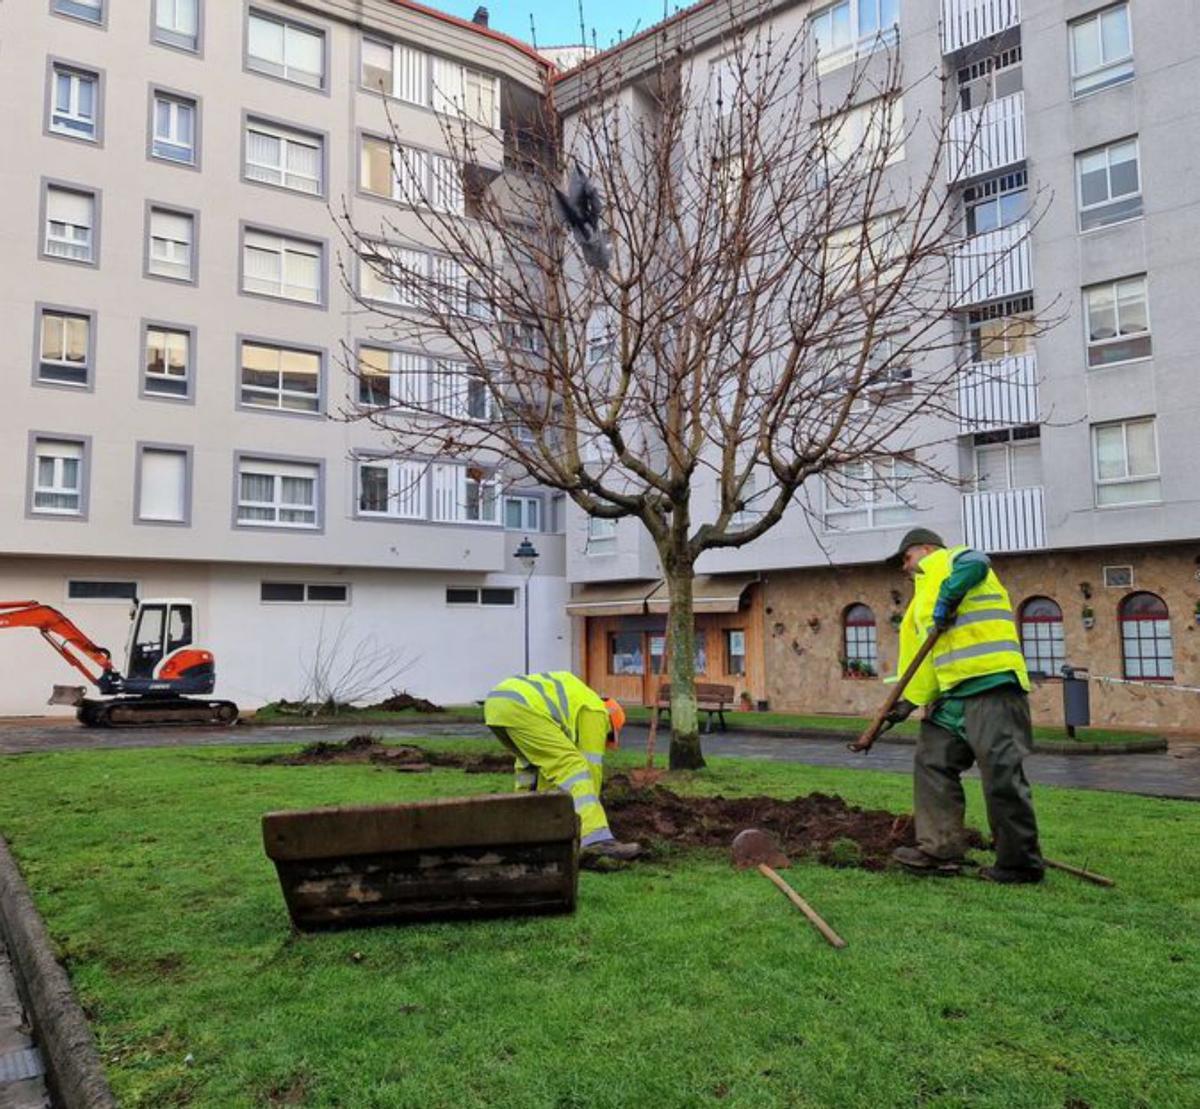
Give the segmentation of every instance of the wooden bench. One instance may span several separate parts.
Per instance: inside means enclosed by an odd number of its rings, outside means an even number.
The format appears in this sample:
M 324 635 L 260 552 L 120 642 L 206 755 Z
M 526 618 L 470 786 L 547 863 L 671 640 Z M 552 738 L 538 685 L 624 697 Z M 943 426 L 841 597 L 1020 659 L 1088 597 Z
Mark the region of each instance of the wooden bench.
M 705 733 L 711 733 L 713 716 L 717 717 L 721 731 L 728 731 L 724 715 L 725 710 L 734 706 L 735 692 L 733 685 L 697 682 L 695 686 L 698 710 L 707 714 Z M 657 716 L 660 721 L 663 711 L 670 712 L 671 687 L 669 683 L 664 683 L 659 686 L 655 707 Z

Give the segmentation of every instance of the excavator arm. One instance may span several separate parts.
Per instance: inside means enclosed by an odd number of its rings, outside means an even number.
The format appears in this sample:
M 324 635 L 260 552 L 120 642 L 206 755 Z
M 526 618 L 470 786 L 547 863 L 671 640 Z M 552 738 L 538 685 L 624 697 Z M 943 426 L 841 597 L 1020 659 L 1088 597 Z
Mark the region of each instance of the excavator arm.
M 69 619 L 56 609 L 35 601 L 0 602 L 0 629 L 15 627 L 35 628 L 49 644 L 72 666 L 85 676 L 89 682 L 103 692 L 111 692 L 121 679 L 120 674 L 114 669 L 109 651 L 95 643 Z M 99 669 L 95 674 L 85 661 L 90 660 Z

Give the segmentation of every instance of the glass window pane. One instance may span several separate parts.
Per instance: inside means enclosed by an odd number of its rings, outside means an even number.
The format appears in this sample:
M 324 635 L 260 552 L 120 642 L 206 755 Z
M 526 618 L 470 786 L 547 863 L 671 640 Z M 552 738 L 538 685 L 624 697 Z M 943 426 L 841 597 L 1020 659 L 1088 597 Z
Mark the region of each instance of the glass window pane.
M 1097 19 L 1088 19 L 1072 26 L 1071 30 L 1074 60 L 1074 73 L 1079 74 L 1087 73 L 1097 68 L 1101 62 L 1100 30 Z
M 1116 311 L 1113 286 L 1104 286 L 1087 292 L 1089 336 L 1091 341 L 1113 338 L 1117 334 Z
M 1097 460 L 1097 471 L 1099 479 L 1112 479 L 1126 476 L 1124 437 L 1122 427 L 1118 425 L 1095 428 L 1095 437 Z
M 1151 420 L 1127 424 L 1128 467 L 1130 476 L 1140 476 L 1157 473 L 1158 469 L 1156 452 L 1154 426 Z
M 1105 202 L 1109 197 L 1109 189 L 1107 167 L 1103 165 L 1099 168 L 1086 168 L 1084 158 L 1081 162 L 1080 179 L 1080 192 L 1081 202 L 1085 207 Z
M 282 66 L 284 58 L 284 30 L 282 24 L 252 14 L 249 23 L 249 53 L 253 56 Z
M 1123 5 L 1101 14 L 1099 35 L 1102 45 L 1102 53 L 1104 61 L 1109 62 L 1128 56 L 1131 51 L 1130 29 L 1128 7 Z
M 1111 148 L 1110 169 L 1111 193 L 1114 198 L 1137 192 L 1140 187 L 1136 144 L 1131 142 Z
M 1116 297 L 1119 310 L 1119 330 L 1121 334 L 1130 334 L 1148 330 L 1148 319 L 1146 297 L 1145 278 L 1140 278 L 1130 281 L 1120 282 L 1116 287 Z

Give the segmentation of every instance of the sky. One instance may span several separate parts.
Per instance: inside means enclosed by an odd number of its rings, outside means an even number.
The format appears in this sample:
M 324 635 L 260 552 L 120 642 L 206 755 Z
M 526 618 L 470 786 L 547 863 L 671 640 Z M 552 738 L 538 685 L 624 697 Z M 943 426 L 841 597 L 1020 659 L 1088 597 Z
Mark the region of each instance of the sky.
M 538 44 L 543 46 L 575 44 L 580 41 L 579 0 L 424 0 L 428 4 L 469 20 L 481 2 L 489 8 L 490 27 L 526 41 L 531 40 L 530 17 L 532 13 Z M 661 20 L 677 9 L 677 0 L 669 0 L 669 10 L 665 14 L 663 0 L 583 0 L 584 17 L 589 45 L 594 31 L 596 43 L 603 47 Z

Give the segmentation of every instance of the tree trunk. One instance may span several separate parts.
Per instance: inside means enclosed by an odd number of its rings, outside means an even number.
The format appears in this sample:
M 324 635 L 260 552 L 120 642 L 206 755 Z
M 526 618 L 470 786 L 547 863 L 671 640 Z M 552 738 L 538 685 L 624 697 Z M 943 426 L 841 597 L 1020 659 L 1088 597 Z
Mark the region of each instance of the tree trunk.
M 667 631 L 668 635 L 669 677 L 671 688 L 671 718 L 672 734 L 669 755 L 669 766 L 671 770 L 704 768 L 705 764 L 700 743 L 695 685 L 695 641 L 693 595 L 693 568 L 691 564 L 667 563 L 664 568 L 670 603 Z

